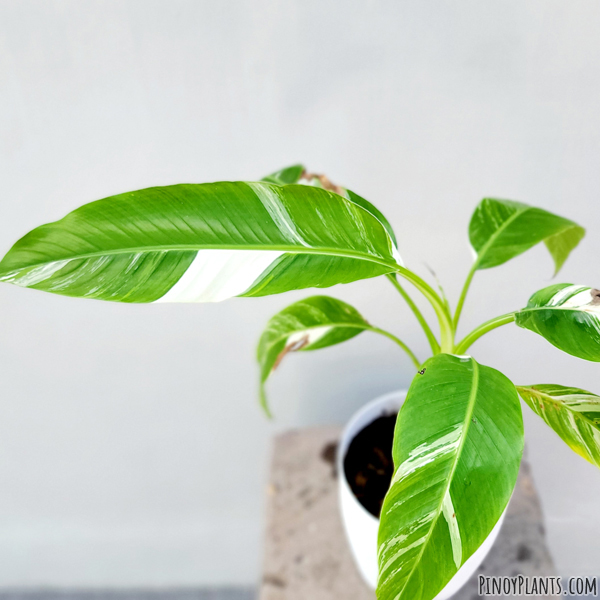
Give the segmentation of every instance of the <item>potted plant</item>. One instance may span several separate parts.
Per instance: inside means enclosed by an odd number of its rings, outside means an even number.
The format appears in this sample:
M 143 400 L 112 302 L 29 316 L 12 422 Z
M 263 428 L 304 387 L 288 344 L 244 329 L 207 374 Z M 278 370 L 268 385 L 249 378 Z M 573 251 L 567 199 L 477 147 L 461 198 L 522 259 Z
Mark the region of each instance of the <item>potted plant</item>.
M 455 335 L 470 282 L 477 271 L 500 265 L 543 241 L 558 270 L 584 235 L 584 229 L 568 219 L 520 203 L 487 198 L 478 205 L 469 224 L 469 238 L 476 256 L 454 312 L 444 295 L 402 264 L 392 227 L 378 209 L 361 197 L 295 165 L 257 182 L 227 182 L 157 187 L 118 195 L 83 205 L 59 221 L 37 227 L 18 241 L 0 262 L 0 281 L 69 296 L 126 302 L 179 302 L 218 301 L 235 296 L 259 296 L 312 287 L 324 287 L 385 275 L 413 312 L 429 341 L 432 356 L 422 363 L 399 337 L 370 323 L 350 305 L 323 295 L 296 302 L 273 317 L 259 341 L 258 355 L 261 371 L 261 404 L 268 411 L 263 385 L 284 356 L 292 352 L 314 350 L 337 344 L 368 330 L 386 336 L 410 356 L 416 373 L 396 422 L 393 439 L 393 476 L 382 507 L 378 535 L 378 598 L 383 600 L 414 599 L 430 600 L 449 588 L 467 565 L 489 546 L 515 486 L 523 445 L 523 427 L 519 396 L 576 452 L 600 467 L 600 397 L 583 390 L 552 384 L 516 386 L 497 370 L 477 363 L 467 352 L 477 338 L 509 322 L 539 334 L 562 351 L 587 360 L 600 361 L 600 291 L 583 285 L 555 284 L 534 293 L 525 307 L 485 322 L 459 341 Z M 439 330 L 436 335 L 399 280 L 408 281 L 434 308 Z

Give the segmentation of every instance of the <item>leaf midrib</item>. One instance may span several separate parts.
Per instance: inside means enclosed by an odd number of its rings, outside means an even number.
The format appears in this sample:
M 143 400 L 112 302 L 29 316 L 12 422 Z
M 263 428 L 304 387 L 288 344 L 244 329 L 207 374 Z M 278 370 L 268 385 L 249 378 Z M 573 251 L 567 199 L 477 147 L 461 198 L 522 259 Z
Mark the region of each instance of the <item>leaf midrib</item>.
M 496 240 L 499 235 L 519 216 L 523 214 L 531 209 L 531 207 L 528 207 L 522 210 L 518 210 L 505 221 L 502 224 L 490 237 L 478 253 L 477 258 L 475 262 L 475 269 L 477 269 L 482 260 L 489 248 Z
M 583 309 L 585 308 L 583 307 L 588 305 L 584 305 L 579 307 L 550 306 L 546 306 L 525 308 L 517 311 L 515 314 L 518 314 L 528 312 L 534 312 L 546 310 L 557 310 L 577 312 L 581 312 L 593 315 L 597 313 Z
M 517 389 L 521 389 L 526 390 L 531 394 L 537 397 L 543 397 L 547 401 L 554 405 L 560 406 L 565 410 L 570 412 L 575 418 L 581 419 L 591 426 L 597 429 L 600 429 L 597 425 L 588 418 L 585 413 L 571 409 L 568 405 L 554 399 L 554 397 L 535 389 L 531 387 L 523 386 L 518 386 Z
M 516 219 L 520 216 L 533 209 L 535 207 L 528 206 L 520 210 L 518 210 L 505 221 L 490 237 L 488 241 L 482 247 L 478 253 L 474 268 L 477 269 L 482 260 L 489 248 L 501 233 Z M 563 234 L 572 229 L 579 229 L 585 231 L 585 229 L 576 223 L 567 219 L 560 217 L 564 221 L 571 224 L 570 225 L 548 236 L 541 241 L 545 241 Z M 554 260 L 554 255 L 551 254 Z
M 431 526 L 424 543 L 413 568 L 399 597 L 401 597 L 415 572 L 419 564 L 423 554 L 428 544 L 442 511 L 442 506 L 446 495 L 449 491 L 469 430 L 473 413 L 479 385 L 479 365 L 474 359 L 470 357 L 473 368 L 472 386 L 469 398 L 466 416 L 463 422 L 463 428 L 464 434 L 457 449 L 453 465 L 448 478 L 448 483 L 441 498 L 440 502 Z
M 135 254 L 165 251 L 188 251 L 213 250 L 262 251 L 279 251 L 289 254 L 311 254 L 352 258 L 382 265 L 390 268 L 394 271 L 399 271 L 402 267 L 396 263 L 389 262 L 381 258 L 369 254 L 324 247 L 320 248 L 294 247 L 278 245 L 245 246 L 235 245 L 162 245 L 160 246 L 153 246 L 135 247 L 77 254 L 69 257 L 63 257 L 51 260 L 35 262 L 27 265 L 6 271 L 0 270 L 0 275 L 12 273 L 23 270 L 47 265 L 63 261 L 81 260 L 91 258 L 124 254 Z

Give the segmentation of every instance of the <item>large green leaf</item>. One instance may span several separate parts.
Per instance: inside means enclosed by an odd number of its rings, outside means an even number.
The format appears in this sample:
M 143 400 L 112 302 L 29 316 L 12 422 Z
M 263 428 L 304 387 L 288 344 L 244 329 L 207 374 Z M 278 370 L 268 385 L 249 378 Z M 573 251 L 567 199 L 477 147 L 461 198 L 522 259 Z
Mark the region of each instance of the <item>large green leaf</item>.
M 471 219 L 469 227 L 469 236 L 471 244 L 476 253 L 476 269 L 490 268 L 504 263 L 543 241 L 554 259 L 556 275 L 570 253 L 574 249 L 585 234 L 585 229 L 573 222 L 544 210 L 513 201 L 486 198 L 479 203 Z
M 577 357 L 592 361 L 600 361 L 600 291 L 589 287 L 569 284 L 557 284 L 545 288 L 532 295 L 525 308 L 515 313 L 515 323 L 521 327 L 534 331 L 558 348 Z
M 257 353 L 261 374 L 261 400 L 263 407 L 267 410 L 266 398 L 264 390 L 264 385 L 269 376 L 289 352 L 314 350 L 334 345 L 352 338 L 371 327 L 355 308 L 339 300 L 326 296 L 314 296 L 292 304 L 271 318 L 259 340 Z
M 333 184 L 326 176 L 309 173 L 302 164 L 298 164 L 280 170 L 262 179 L 264 181 L 275 183 L 281 185 L 300 183 L 327 189 L 345 197 L 374 215 L 384 226 L 395 244 L 397 244 L 397 240 L 395 234 L 391 225 L 381 211 L 371 203 L 357 194 L 346 188 Z
M 543 419 L 567 444 L 574 451 L 596 466 L 600 467 L 600 397 L 584 390 L 556 385 L 548 384 L 529 386 L 516 386 L 519 394 L 535 413 Z
M 399 258 L 393 242 L 380 221 L 367 211 L 335 193 L 309 186 L 296 185 L 282 186 L 266 183 L 223 182 L 210 184 L 188 184 L 150 188 L 107 198 L 82 206 L 59 221 L 38 227 L 17 242 L 0 263 L 0 280 L 64 295 L 128 302 L 217 301 L 234 296 L 257 296 L 310 287 L 324 287 L 379 275 L 396 270 Z
M 424 372 L 415 377 L 402 408 L 396 425 L 393 454 L 396 469 L 382 509 L 379 533 L 379 578 L 377 596 L 380 600 L 431 600 L 485 540 L 506 508 L 516 482 L 523 446 L 523 426 L 519 399 L 513 384 L 503 375 L 494 369 L 480 365 L 470 357 L 438 354 L 426 362 Z

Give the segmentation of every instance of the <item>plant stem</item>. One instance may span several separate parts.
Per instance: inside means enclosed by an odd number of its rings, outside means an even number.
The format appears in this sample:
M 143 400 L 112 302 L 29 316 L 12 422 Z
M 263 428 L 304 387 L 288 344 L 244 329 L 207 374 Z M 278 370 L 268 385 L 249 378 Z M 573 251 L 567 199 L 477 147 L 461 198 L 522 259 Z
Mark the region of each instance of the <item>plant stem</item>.
M 456 354 L 462 354 L 478 339 L 490 331 L 503 325 L 513 322 L 515 318 L 514 313 L 509 313 L 490 320 L 484 323 L 475 329 L 464 338 L 461 342 L 457 344 L 455 351 Z
M 476 261 L 471 268 L 468 274 L 463 287 L 456 309 L 453 321 L 453 325 L 454 331 L 456 331 L 464 303 L 472 280 L 478 265 Z
M 428 269 L 435 280 L 440 293 L 440 297 L 446 307 L 448 312 L 451 313 L 450 304 L 446 296 L 445 292 L 437 275 L 433 269 L 426 264 L 425 265 Z
M 452 325 L 452 318 L 447 307 L 432 287 L 415 273 L 397 265 L 396 272 L 409 281 L 425 296 L 435 311 L 440 325 L 440 333 L 441 337 L 440 352 L 452 352 L 454 348 L 454 329 Z
M 440 347 L 438 342 L 429 325 L 419 309 L 411 298 L 398 281 L 395 274 L 386 274 L 387 278 L 391 281 L 392 285 L 397 289 L 404 299 L 415 316 L 424 331 L 430 345 L 433 355 L 440 353 Z
M 412 361 L 415 366 L 419 369 L 421 364 L 417 357 L 403 341 L 391 333 L 379 328 L 375 327 L 370 327 L 368 330 L 382 335 L 393 341 L 404 350 Z
M 448 353 L 452 353 L 454 348 L 454 329 L 450 313 L 446 305 L 435 291 L 421 278 L 411 271 L 403 267 L 396 267 L 396 272 L 412 283 L 427 299 L 435 310 L 440 327 L 441 340 L 440 341 L 440 352 Z

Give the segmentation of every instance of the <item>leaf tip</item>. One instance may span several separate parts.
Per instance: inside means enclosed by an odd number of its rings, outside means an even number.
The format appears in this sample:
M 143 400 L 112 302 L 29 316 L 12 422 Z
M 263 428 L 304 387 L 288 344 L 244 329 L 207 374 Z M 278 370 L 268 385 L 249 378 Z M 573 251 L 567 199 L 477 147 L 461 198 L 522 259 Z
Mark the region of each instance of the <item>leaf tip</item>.
M 273 419 L 273 415 L 268 404 L 266 394 L 263 383 L 261 383 L 259 393 L 259 402 L 262 409 L 268 419 L 271 420 Z

